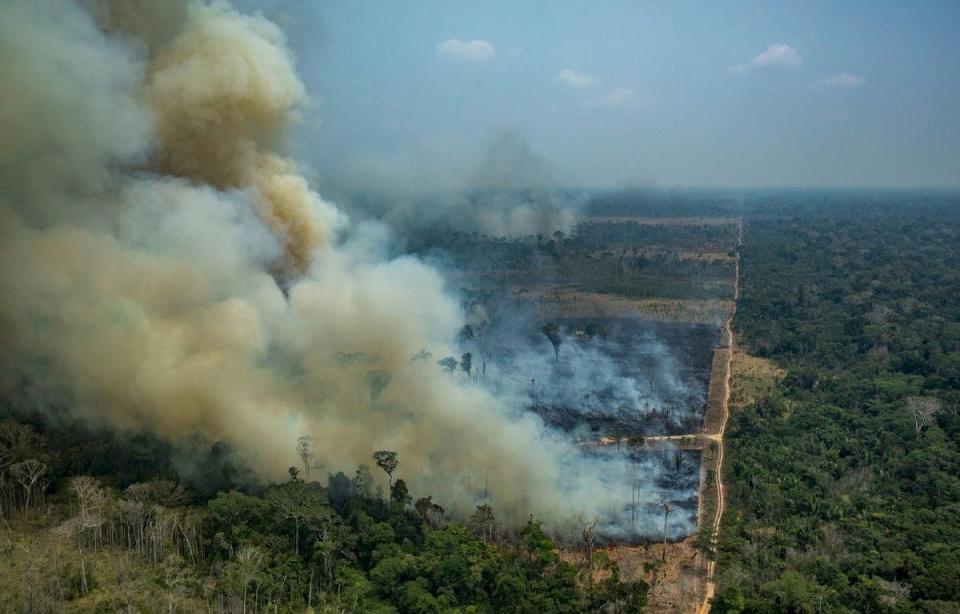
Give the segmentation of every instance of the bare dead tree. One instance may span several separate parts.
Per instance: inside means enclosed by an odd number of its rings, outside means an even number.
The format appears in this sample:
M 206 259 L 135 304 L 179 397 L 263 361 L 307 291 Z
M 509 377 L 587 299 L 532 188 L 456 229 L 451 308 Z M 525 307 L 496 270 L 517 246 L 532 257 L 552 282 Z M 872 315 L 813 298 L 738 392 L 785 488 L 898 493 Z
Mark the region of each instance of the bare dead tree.
M 246 546 L 239 551 L 236 558 L 237 574 L 243 591 L 242 604 L 242 612 L 246 614 L 247 594 L 249 584 L 256 579 L 264 562 L 264 555 L 261 549 L 255 546 Z
M 79 476 L 71 480 L 71 487 L 76 497 L 78 505 L 78 513 L 54 528 L 54 533 L 61 537 L 69 537 L 74 539 L 79 552 L 81 568 L 81 592 L 86 593 L 88 588 L 84 550 L 84 538 L 88 531 L 94 531 L 94 542 L 95 548 L 99 542 L 99 530 L 104 522 L 105 493 L 94 478 L 87 476 Z
M 24 512 L 26 512 L 29 508 L 34 488 L 40 479 L 46 472 L 48 467 L 46 464 L 35 459 L 29 459 L 10 465 L 9 469 L 11 474 L 24 490 Z
M 20 424 L 11 420 L 0 422 L 0 472 L 13 463 L 34 456 L 35 451 L 43 449 L 43 438 L 27 425 Z
M 315 439 L 309 435 L 303 435 L 298 438 L 296 447 L 298 455 L 304 466 L 305 479 L 309 481 L 311 469 L 314 467 L 315 455 Z
M 591 518 L 582 518 L 580 527 L 582 540 L 585 550 L 588 567 L 592 573 L 593 565 L 593 556 L 596 542 L 598 521 L 597 517 Z
M 324 503 L 324 499 L 318 491 L 305 484 L 290 482 L 269 490 L 264 497 L 278 510 L 282 518 L 292 521 L 295 529 L 295 539 L 294 550 L 299 556 L 299 537 L 301 527 L 320 513 Z
M 12 514 L 18 507 L 17 487 L 19 480 L 11 474 L 10 467 L 15 464 L 31 459 L 41 459 L 45 457 L 43 453 L 44 446 L 42 437 L 30 427 L 11 420 L 0 421 L 0 518 L 5 514 Z
M 487 345 L 485 342 L 485 337 L 488 327 L 488 321 L 485 320 L 476 327 L 476 343 L 481 363 L 481 377 L 484 377 L 489 356 L 487 349 Z
M 896 313 L 886 305 L 878 305 L 873 310 L 866 314 L 866 319 L 873 324 L 880 326 L 887 324 Z
M 663 545 L 663 561 L 666 562 L 667 544 L 667 540 L 668 532 L 667 534 L 668 524 L 668 516 L 671 509 L 670 504 L 664 500 L 662 504 L 664 511 Z
M 197 578 L 184 559 L 176 554 L 171 554 L 163 560 L 163 582 L 168 592 L 168 614 L 174 614 L 176 604 L 187 596 L 198 583 Z
M 497 524 L 493 510 L 489 505 L 483 504 L 477 506 L 475 511 L 471 516 L 469 520 L 469 526 L 480 538 L 491 543 L 497 526 Z
M 446 511 L 443 507 L 433 502 L 431 496 L 427 496 L 421 498 L 416 501 L 414 507 L 419 514 L 428 522 L 433 526 L 439 526 L 442 518 Z
M 914 420 L 916 433 L 920 433 L 925 427 L 931 424 L 936 415 L 942 411 L 943 404 L 940 400 L 932 397 L 923 397 L 913 396 L 906 399 L 906 408 Z

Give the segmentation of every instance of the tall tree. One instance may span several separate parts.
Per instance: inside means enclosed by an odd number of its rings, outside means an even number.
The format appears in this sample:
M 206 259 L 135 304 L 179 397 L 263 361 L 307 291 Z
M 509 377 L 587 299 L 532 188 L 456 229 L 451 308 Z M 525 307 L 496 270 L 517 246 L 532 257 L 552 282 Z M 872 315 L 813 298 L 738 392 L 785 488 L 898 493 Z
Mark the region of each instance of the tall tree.
M 299 542 L 300 530 L 303 525 L 318 514 L 320 509 L 327 503 L 326 497 L 316 484 L 292 481 L 272 487 L 266 491 L 264 497 L 274 508 L 280 517 L 293 523 L 295 531 L 295 538 L 294 549 L 295 553 L 300 554 Z
M 375 486 L 373 476 L 368 466 L 362 463 L 356 471 L 352 482 L 354 490 L 358 495 L 367 499 L 372 498 L 375 492 Z
M 558 354 L 562 341 L 560 327 L 555 323 L 547 323 L 542 327 L 541 331 L 548 339 L 553 347 L 555 354 L 555 360 L 559 361 Z
M 391 503 L 397 511 L 403 511 L 412 500 L 408 487 L 403 479 L 399 479 L 391 486 Z
M 913 396 L 906 399 L 906 407 L 908 411 L 913 418 L 915 423 L 915 431 L 919 433 L 932 422 L 935 417 L 942 409 L 942 403 L 939 399 L 928 397 L 921 397 Z
M 309 482 L 311 469 L 314 468 L 315 454 L 315 439 L 309 435 L 303 435 L 298 438 L 297 443 L 297 452 L 304 466 L 304 471 L 305 479 Z
M 438 361 L 438 363 L 442 368 L 445 373 L 452 374 L 457 368 L 459 364 L 455 357 L 449 356 Z
M 483 504 L 477 506 L 475 511 L 471 516 L 469 520 L 469 526 L 477 535 L 486 541 L 491 542 L 497 525 L 493 509 L 489 505 Z
M 474 339 L 474 331 L 473 327 L 469 324 L 465 324 L 460 330 L 458 334 L 458 339 L 462 345 Z
M 397 452 L 386 450 L 381 450 L 373 453 L 373 458 L 378 466 L 388 475 L 388 484 L 391 489 L 393 484 L 392 476 L 399 464 Z
M 10 466 L 10 472 L 24 490 L 24 511 L 28 510 L 30 504 L 34 488 L 37 483 L 47 470 L 47 465 L 35 459 L 28 459 Z

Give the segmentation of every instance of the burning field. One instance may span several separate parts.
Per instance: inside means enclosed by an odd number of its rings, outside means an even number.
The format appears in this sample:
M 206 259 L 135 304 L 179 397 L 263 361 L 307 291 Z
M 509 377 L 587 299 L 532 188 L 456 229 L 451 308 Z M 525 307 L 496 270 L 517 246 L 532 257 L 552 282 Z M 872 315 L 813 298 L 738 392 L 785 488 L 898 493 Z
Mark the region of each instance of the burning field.
M 593 521 L 600 540 L 622 543 L 659 539 L 664 533 L 676 540 L 696 530 L 700 468 L 700 450 L 682 449 L 665 439 L 648 446 L 645 438 L 698 432 L 702 429 L 708 384 L 717 331 L 712 325 L 659 322 L 633 318 L 557 318 L 545 323 L 529 305 L 511 303 L 483 312 L 487 319 L 477 326 L 469 325 L 460 334 L 460 350 L 470 357 L 467 372 L 462 357 L 459 366 L 462 376 L 543 420 L 544 436 L 573 443 L 581 450 L 575 461 L 578 470 L 606 492 L 609 503 L 595 514 Z
M 451 286 L 451 279 L 490 279 L 502 285 L 569 278 L 594 292 L 646 298 L 671 274 L 670 296 L 715 301 L 729 265 L 686 260 L 660 245 L 655 251 L 627 245 L 651 234 L 647 227 L 594 226 L 587 240 L 574 234 L 582 196 L 554 191 L 537 156 L 515 138 L 496 141 L 469 194 L 445 204 L 427 229 L 410 228 L 420 215 L 401 216 L 395 208 L 365 220 L 354 205 L 324 200 L 308 180 L 311 161 L 295 159 L 289 136 L 302 120 L 309 98 L 283 31 L 261 14 L 245 15 L 224 2 L 172 2 L 161 12 L 153 3 L 106 1 L 64 6 L 16 1 L 0 6 L 0 52 L 17 60 L 0 66 L 0 79 L 19 95 L 0 102 L 0 323 L 0 373 L 5 394 L 56 420 L 53 408 L 95 428 L 149 434 L 178 446 L 187 440 L 221 447 L 263 484 L 285 478 L 289 466 L 298 464 L 297 441 L 309 437 L 325 470 L 352 473 L 377 450 L 398 451 L 401 474 L 415 496 L 433 493 L 453 517 L 465 518 L 480 504 L 491 504 L 509 524 L 535 514 L 557 531 L 577 517 L 610 538 L 660 534 L 662 504 L 670 506 L 667 533 L 676 537 L 693 531 L 697 466 L 693 452 L 585 447 L 583 443 L 611 433 L 635 436 L 682 432 L 700 425 L 713 332 L 710 326 L 684 326 L 627 319 L 541 319 L 529 306 L 473 300 Z M 468 226 L 449 233 L 436 225 L 451 218 Z M 671 233 L 678 247 L 689 250 L 690 232 Z M 176 448 L 180 466 L 195 464 L 190 450 Z M 411 254 L 397 245 L 433 245 Z M 596 244 L 612 237 L 618 241 L 609 251 Z
M 716 331 L 710 325 L 691 325 L 648 321 L 636 319 L 568 319 L 557 321 L 565 340 L 553 364 L 532 374 L 531 379 L 539 379 L 540 384 L 531 384 L 532 407 L 549 425 L 577 433 L 588 430 L 591 437 L 606 435 L 624 437 L 693 433 L 701 428 L 713 346 L 716 340 Z

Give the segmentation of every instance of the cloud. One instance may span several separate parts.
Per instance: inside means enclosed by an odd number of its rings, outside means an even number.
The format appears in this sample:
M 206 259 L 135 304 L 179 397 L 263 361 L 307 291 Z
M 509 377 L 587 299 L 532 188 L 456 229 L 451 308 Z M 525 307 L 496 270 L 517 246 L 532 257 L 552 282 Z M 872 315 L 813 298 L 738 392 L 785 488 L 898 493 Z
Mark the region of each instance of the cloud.
M 634 108 L 638 106 L 640 102 L 640 95 L 636 90 L 624 87 L 617 87 L 612 89 L 607 93 L 601 96 L 587 99 L 583 104 L 585 108 Z
M 565 68 L 558 73 L 555 78 L 556 82 L 578 88 L 590 88 L 600 84 L 602 80 L 597 77 L 583 73 L 579 73 L 569 68 Z
M 841 73 L 829 78 L 818 81 L 813 85 L 823 88 L 840 88 L 853 89 L 861 87 L 866 83 L 866 78 L 858 76 L 845 72 Z
M 493 57 L 495 53 L 494 47 L 487 40 L 475 40 L 465 41 L 457 39 L 449 39 L 442 42 L 437 45 L 437 51 L 439 54 L 455 58 L 460 60 L 473 61 L 484 61 Z
M 753 64 L 758 67 L 778 66 L 785 67 L 796 67 L 800 65 L 801 61 L 801 57 L 798 51 L 794 48 L 785 44 L 776 44 L 769 47 L 754 58 Z
M 750 68 L 750 66 L 746 64 L 738 64 L 729 67 L 728 72 L 734 75 L 742 75 L 746 73 Z
M 771 67 L 790 68 L 797 68 L 802 62 L 801 56 L 797 49 L 789 45 L 780 43 L 772 45 L 757 55 L 748 64 L 737 64 L 729 67 L 728 72 L 734 75 L 743 75 L 752 69 L 759 69 Z

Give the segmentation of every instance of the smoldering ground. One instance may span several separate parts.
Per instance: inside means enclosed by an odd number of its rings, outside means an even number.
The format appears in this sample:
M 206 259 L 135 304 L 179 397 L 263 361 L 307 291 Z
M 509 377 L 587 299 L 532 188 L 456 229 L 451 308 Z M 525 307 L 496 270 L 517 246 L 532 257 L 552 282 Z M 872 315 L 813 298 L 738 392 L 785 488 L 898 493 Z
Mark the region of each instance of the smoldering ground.
M 673 509 L 668 528 L 672 536 L 688 535 L 694 528 L 699 478 L 699 453 L 674 451 L 670 446 L 653 451 L 635 443 L 642 436 L 694 432 L 701 427 L 715 331 L 712 327 L 664 324 L 629 318 L 554 319 L 556 348 L 542 330 L 550 324 L 527 303 L 503 295 L 467 292 L 467 323 L 458 336 L 458 354 L 442 358 L 449 376 L 485 388 L 519 413 L 534 412 L 545 421 L 540 437 L 578 443 L 584 451 L 564 473 L 568 475 L 591 474 L 596 484 L 610 493 L 609 506 L 599 515 L 598 532 L 606 538 L 627 539 L 661 533 L 664 501 Z M 596 446 L 599 439 L 623 438 L 622 445 Z
M 572 513 L 597 514 L 626 505 L 626 494 L 609 489 L 596 476 L 627 477 L 635 464 L 619 457 L 586 458 L 569 440 L 543 428 L 542 421 L 479 386 L 446 376 L 433 363 L 410 360 L 423 349 L 438 357 L 451 353 L 465 313 L 446 291 L 442 274 L 413 256 L 383 257 L 383 228 L 351 225 L 342 211 L 315 193 L 285 149 L 285 135 L 297 124 L 306 95 L 282 31 L 260 15 L 242 15 L 224 1 L 167 6 L 160 16 L 151 2 L 126 0 L 73 3 L 15 0 L 0 5 L 0 48 L 5 59 L 0 74 L 8 94 L 0 103 L 0 311 L 0 364 L 6 381 L 51 381 L 32 402 L 44 407 L 44 390 L 66 390 L 72 417 L 126 432 L 148 432 L 174 442 L 190 437 L 227 442 L 263 480 L 277 479 L 296 461 L 295 441 L 308 433 L 326 470 L 351 470 L 380 448 L 396 449 L 413 493 L 435 493 L 446 508 L 463 515 L 482 499 L 519 522 L 531 511 L 557 525 Z

